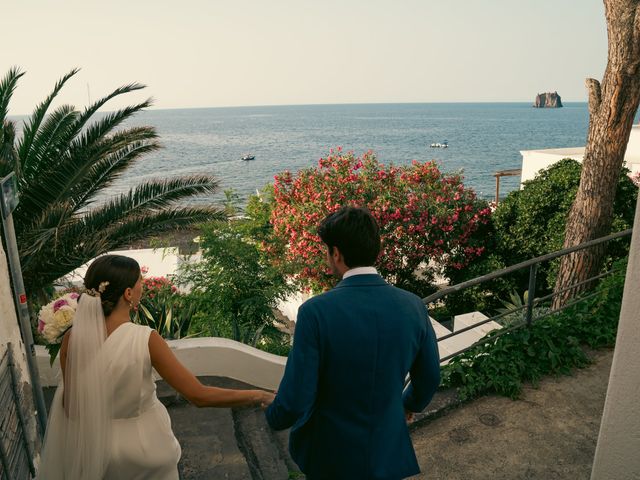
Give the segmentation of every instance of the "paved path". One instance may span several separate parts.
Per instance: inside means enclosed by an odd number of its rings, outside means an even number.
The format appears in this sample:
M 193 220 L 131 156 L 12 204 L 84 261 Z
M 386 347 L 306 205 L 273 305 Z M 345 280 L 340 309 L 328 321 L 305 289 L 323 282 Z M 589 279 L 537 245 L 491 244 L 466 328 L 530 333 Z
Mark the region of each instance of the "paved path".
M 594 353 L 595 364 L 578 371 L 573 375 L 542 380 L 538 388 L 526 387 L 520 400 L 514 401 L 503 397 L 487 396 L 460 407 L 439 418 L 415 429 L 412 434 L 415 449 L 424 474 L 413 478 L 478 480 L 483 479 L 538 479 L 542 480 L 561 479 L 571 480 L 589 479 L 604 405 L 613 350 L 605 350 Z

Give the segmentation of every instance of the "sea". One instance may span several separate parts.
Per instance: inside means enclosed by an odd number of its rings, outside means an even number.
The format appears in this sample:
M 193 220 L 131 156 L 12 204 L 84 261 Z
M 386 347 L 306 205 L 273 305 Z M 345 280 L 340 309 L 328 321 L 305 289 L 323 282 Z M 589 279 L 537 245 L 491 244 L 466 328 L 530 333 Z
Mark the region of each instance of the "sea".
M 495 171 L 521 168 L 521 150 L 584 146 L 589 122 L 587 103 L 567 103 L 560 109 L 536 109 L 529 103 L 417 103 L 412 104 L 361 104 L 245 107 L 158 110 L 143 111 L 130 121 L 130 125 L 152 125 L 157 129 L 163 149 L 146 156 L 115 182 L 105 194 L 123 193 L 140 182 L 182 175 L 209 174 L 218 178 L 221 190 L 214 195 L 193 199 L 193 203 L 220 203 L 224 197 L 223 191 L 231 189 L 243 199 L 272 182 L 275 175 L 285 170 L 295 171 L 313 167 L 336 146 L 359 155 L 371 149 L 383 164 L 408 165 L 414 160 L 422 161 L 435 160 L 444 172 L 462 172 L 465 185 L 474 189 L 480 197 L 490 199 L 495 193 Z M 504 194 L 519 187 L 519 177 L 502 177 L 500 191 Z M 449 148 L 431 148 L 430 144 L 446 142 Z M 250 162 L 241 159 L 246 153 L 256 157 Z

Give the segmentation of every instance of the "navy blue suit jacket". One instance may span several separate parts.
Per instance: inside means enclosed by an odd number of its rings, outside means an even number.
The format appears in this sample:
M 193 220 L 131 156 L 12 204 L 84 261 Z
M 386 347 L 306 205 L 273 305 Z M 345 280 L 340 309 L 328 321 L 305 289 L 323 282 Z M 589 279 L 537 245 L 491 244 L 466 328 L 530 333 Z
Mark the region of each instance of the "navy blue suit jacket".
M 378 275 L 353 275 L 343 280 L 332 290 L 308 300 L 299 308 L 293 345 L 275 401 L 266 411 L 267 422 L 276 430 L 291 428 L 289 447 L 291 456 L 310 479 L 398 479 L 420 473 L 404 416 L 405 409 L 415 412 L 423 410 L 432 398 L 440 381 L 439 357 L 436 340 L 425 306 L 419 297 L 388 284 Z M 404 381 L 409 371 L 412 383 L 403 394 Z

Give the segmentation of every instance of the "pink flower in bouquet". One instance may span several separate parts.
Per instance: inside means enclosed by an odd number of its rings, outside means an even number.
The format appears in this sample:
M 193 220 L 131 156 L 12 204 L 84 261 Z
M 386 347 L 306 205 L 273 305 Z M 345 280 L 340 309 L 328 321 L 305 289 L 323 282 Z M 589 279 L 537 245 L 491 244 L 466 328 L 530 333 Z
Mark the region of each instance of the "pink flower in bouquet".
M 56 300 L 53 305 L 53 309 L 54 313 L 58 311 L 62 307 L 69 304 L 68 303 L 67 300 L 63 298 L 59 298 L 61 299 Z

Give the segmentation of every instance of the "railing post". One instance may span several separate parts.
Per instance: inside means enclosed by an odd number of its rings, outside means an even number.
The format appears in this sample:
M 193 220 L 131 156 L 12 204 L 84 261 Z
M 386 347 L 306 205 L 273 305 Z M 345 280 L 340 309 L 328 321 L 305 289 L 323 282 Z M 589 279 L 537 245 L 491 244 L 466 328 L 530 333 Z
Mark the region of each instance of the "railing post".
M 44 438 L 47 422 L 47 414 L 45 400 L 41 386 L 30 319 L 27 303 L 27 298 L 23 280 L 18 246 L 16 239 L 12 213 L 18 203 L 18 199 L 15 172 L 1 179 L 0 209 L 7 257 L 13 285 L 14 297 L 19 326 L 26 353 L 26 360 L 29 371 L 40 434 L 41 438 Z
M 530 326 L 532 321 L 533 307 L 535 297 L 536 283 L 536 278 L 538 263 L 533 263 L 530 267 L 529 283 L 527 299 L 526 320 L 527 326 Z

